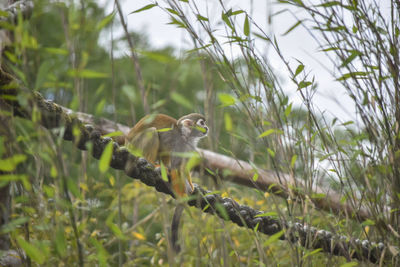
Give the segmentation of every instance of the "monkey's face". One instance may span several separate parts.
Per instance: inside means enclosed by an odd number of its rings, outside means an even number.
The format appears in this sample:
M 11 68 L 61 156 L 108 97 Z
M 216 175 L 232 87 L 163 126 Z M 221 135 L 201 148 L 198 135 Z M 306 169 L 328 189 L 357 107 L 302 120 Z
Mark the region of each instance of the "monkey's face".
M 205 119 L 203 115 L 195 113 L 184 116 L 180 120 L 179 118 L 178 125 L 180 126 L 182 134 L 186 137 L 186 139 L 190 140 L 196 143 L 200 139 L 208 135 L 208 130 L 209 130 L 205 122 Z

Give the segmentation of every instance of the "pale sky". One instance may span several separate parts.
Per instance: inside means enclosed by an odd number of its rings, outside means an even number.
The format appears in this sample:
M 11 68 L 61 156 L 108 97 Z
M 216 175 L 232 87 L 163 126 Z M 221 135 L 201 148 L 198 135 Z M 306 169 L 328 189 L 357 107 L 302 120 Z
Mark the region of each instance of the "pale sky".
M 277 4 L 272 0 L 257 0 L 251 1 L 231 0 L 224 2 L 226 8 L 241 9 L 246 10 L 257 24 L 267 32 L 274 32 L 281 50 L 294 69 L 298 64 L 295 59 L 300 60 L 306 67 L 305 71 L 310 72 L 310 78 L 314 75 L 318 85 L 317 93 L 314 98 L 314 103 L 320 110 L 337 117 L 343 121 L 355 120 L 355 111 L 353 103 L 344 90 L 340 83 L 336 82 L 328 70 L 334 70 L 327 57 L 318 51 L 318 46 L 307 31 L 301 25 L 284 37 L 282 34 L 295 24 L 296 20 L 290 12 L 284 12 L 273 17 L 272 24 L 267 24 L 268 13 L 274 13 L 288 7 L 288 5 Z M 168 25 L 169 15 L 157 7 L 138 13 L 127 15 L 135 10 L 154 2 L 149 0 L 121 0 L 121 5 L 128 23 L 128 28 L 136 32 L 146 33 L 152 47 L 159 48 L 169 45 L 175 47 L 180 51 L 193 48 L 191 40 L 186 32 L 173 25 Z M 267 52 L 265 43 L 257 41 L 256 46 L 261 53 L 267 53 L 270 62 L 278 76 L 285 80 L 282 84 L 291 99 L 295 104 L 300 105 L 301 101 L 294 84 L 288 78 L 287 69 L 270 47 Z M 217 0 L 198 0 L 197 2 L 201 10 L 211 18 L 214 14 L 217 19 L 221 17 Z M 103 0 L 107 5 L 107 13 L 112 12 L 114 0 Z M 302 17 L 298 10 L 290 9 L 297 16 Z M 166 6 L 162 1 L 158 1 L 161 5 Z M 129 54 L 128 47 L 126 53 Z

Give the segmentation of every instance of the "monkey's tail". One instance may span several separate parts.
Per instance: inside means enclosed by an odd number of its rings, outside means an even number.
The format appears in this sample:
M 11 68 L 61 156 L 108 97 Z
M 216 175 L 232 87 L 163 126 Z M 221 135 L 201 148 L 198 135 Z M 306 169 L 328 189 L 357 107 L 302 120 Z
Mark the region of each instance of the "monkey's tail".
M 182 213 L 184 209 L 184 204 L 181 203 L 176 206 L 173 217 L 171 227 L 171 243 L 173 250 L 177 253 L 179 253 L 181 249 L 179 244 L 178 243 L 178 239 L 179 239 L 178 235 L 179 229 L 179 225 Z

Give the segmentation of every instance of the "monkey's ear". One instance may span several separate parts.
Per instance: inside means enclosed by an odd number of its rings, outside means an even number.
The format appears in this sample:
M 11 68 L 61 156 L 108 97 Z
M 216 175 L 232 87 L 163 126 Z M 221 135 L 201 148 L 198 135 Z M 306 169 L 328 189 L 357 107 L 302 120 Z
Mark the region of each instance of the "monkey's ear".
M 194 123 L 192 120 L 188 119 L 185 119 L 179 122 L 179 126 L 180 126 L 182 134 L 187 137 L 188 136 L 189 136 L 192 130 Z

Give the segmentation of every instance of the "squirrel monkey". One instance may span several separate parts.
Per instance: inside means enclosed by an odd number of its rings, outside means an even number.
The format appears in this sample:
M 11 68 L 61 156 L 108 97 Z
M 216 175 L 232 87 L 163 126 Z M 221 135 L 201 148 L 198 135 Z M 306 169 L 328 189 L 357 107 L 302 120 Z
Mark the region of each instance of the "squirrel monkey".
M 186 169 L 187 159 L 182 156 L 182 153 L 195 151 L 198 141 L 207 135 L 208 131 L 204 115 L 193 113 L 182 117 L 177 120 L 164 114 L 148 115 L 143 118 L 131 129 L 126 138 L 125 144 L 128 149 L 134 153 L 144 157 L 146 160 L 155 165 L 156 162 L 162 163 L 170 171 L 170 182 L 176 197 L 181 197 L 188 193 L 192 192 L 194 189 L 191 178 L 190 171 Z M 171 243 L 176 253 L 180 250 L 179 245 L 177 245 L 179 222 L 184 206 L 179 203 L 175 210 L 171 227 L 172 233 Z

